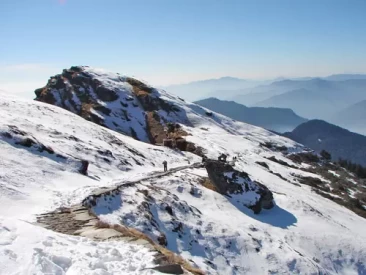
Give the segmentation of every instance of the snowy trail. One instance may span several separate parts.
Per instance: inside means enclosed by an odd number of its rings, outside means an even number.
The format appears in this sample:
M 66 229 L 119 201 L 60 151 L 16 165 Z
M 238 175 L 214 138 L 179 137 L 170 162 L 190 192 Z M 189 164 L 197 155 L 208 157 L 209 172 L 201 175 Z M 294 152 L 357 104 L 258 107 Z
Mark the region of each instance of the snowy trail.
M 56 232 L 72 236 L 74 235 L 86 237 L 95 241 L 100 241 L 113 239 L 116 242 L 120 242 L 130 249 L 131 253 L 135 253 L 134 247 L 138 245 L 147 249 L 152 253 L 156 253 L 156 249 L 143 239 L 136 240 L 133 238 L 127 237 L 112 228 L 100 228 L 96 225 L 100 218 L 91 214 L 89 208 L 79 204 L 66 209 L 58 209 L 53 212 L 45 213 L 38 216 L 37 221 L 40 225 L 44 226 Z M 198 168 L 202 166 L 202 163 L 192 163 L 194 164 L 175 167 L 165 172 L 153 172 L 146 176 L 134 181 L 124 182 L 114 187 L 113 190 L 118 190 L 118 188 L 122 188 L 144 182 L 144 181 L 167 177 L 173 174 L 187 169 Z M 157 269 L 151 267 L 155 264 L 147 263 L 147 267 L 140 266 L 137 270 L 144 271 L 146 272 L 138 274 L 148 274 L 154 270 L 159 270 L 160 268 L 169 270 L 172 266 L 163 261 L 157 266 L 155 265 Z M 107 192 L 111 192 L 111 187 L 103 187 L 93 191 L 96 195 L 93 196 L 100 196 Z M 131 274 L 134 274 L 135 269 L 131 269 Z M 176 265 L 180 269 L 180 265 L 174 264 L 173 269 Z
M 0 262 L 2 257 L 9 258 L 11 263 L 7 265 L 5 269 L 0 269 L 0 274 L 42 274 L 46 273 L 65 274 L 119 274 L 123 269 L 123 274 L 156 274 L 156 271 L 151 270 L 151 267 L 155 266 L 154 261 L 156 252 L 152 250 L 152 247 L 145 243 L 130 242 L 127 238 L 121 238 L 112 241 L 100 242 L 90 236 L 86 238 L 78 236 L 73 236 L 76 231 L 82 229 L 85 224 L 90 221 L 83 217 L 79 220 L 75 220 L 73 214 L 77 212 L 79 216 L 84 211 L 86 214 L 88 209 L 76 208 L 68 215 L 64 215 L 63 219 L 58 221 L 58 226 L 63 230 L 54 232 L 45 229 L 28 222 L 15 219 L 0 219 L 0 232 L 1 240 L 0 245 L 4 245 L 4 250 L 0 249 Z M 162 178 L 183 170 L 200 167 L 202 163 L 195 163 L 191 164 L 172 168 L 166 172 L 161 172 L 155 171 L 137 180 L 120 183 L 117 188 L 127 184 L 132 184 L 147 180 L 158 178 Z M 55 213 L 47 213 L 40 216 L 44 218 L 51 217 Z M 19 260 L 25 261 L 27 264 L 19 265 Z M 92 186 L 85 186 L 88 192 Z M 80 187 L 81 193 L 86 190 Z M 105 191 L 105 188 L 101 188 L 100 191 Z M 96 221 L 96 217 L 90 217 Z M 78 249 L 74 249 L 77 244 Z M 30 234 L 33 238 L 29 238 Z M 22 253 L 26 250 L 26 254 Z M 132 263 L 129 259 L 133 259 Z M 65 233 L 61 235 L 58 233 Z
M 165 172 L 154 171 L 141 178 L 131 181 L 125 181 L 121 183 L 120 184 L 121 180 L 115 180 L 115 185 L 111 186 L 104 187 L 100 187 L 91 191 L 90 195 L 85 197 L 84 201 L 83 202 L 91 196 L 95 195 L 99 196 L 107 192 L 114 191 L 112 190 L 117 190 L 122 187 L 125 186 L 129 185 L 129 186 L 145 181 L 162 178 L 184 170 L 195 168 L 200 168 L 204 165 L 203 164 L 199 162 L 198 162 L 188 165 L 180 166 L 172 168 Z
M 169 169 L 168 171 L 164 172 L 153 172 L 149 175 L 143 178 L 136 180 L 128 182 L 126 182 L 117 186 L 118 187 L 125 185 L 123 184 L 128 184 L 137 183 L 142 181 L 149 180 L 157 178 L 159 178 L 173 174 L 177 172 L 182 171 L 188 169 L 195 168 L 199 168 L 203 166 L 203 163 L 201 163 L 197 162 L 190 165 L 181 166 Z
M 108 192 L 105 190 L 112 190 L 122 186 L 126 184 L 131 184 L 156 178 L 159 178 L 170 175 L 179 171 L 192 168 L 199 168 L 202 164 L 198 162 L 192 164 L 175 167 L 169 169 L 165 172 L 155 170 L 145 173 L 140 173 L 131 175 L 127 175 L 127 177 L 118 178 L 111 181 L 110 184 L 106 184 L 103 186 L 96 187 L 92 185 L 79 187 L 79 188 L 72 190 L 69 193 L 60 195 L 60 200 L 56 201 L 53 205 L 54 209 L 66 205 L 74 205 L 80 203 L 80 198 L 85 198 L 89 195 L 102 192 Z M 94 175 L 90 175 L 91 178 L 95 177 Z M 134 180 L 129 180 L 130 178 L 134 178 Z

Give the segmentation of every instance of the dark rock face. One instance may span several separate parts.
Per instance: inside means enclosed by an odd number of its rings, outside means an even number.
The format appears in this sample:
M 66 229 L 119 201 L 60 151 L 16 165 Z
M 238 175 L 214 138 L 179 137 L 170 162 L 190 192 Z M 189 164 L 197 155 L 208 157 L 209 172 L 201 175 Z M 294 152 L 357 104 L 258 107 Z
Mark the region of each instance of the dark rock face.
M 102 86 L 99 86 L 95 91 L 98 96 L 101 100 L 109 102 L 112 101 L 117 100 L 119 98 L 117 94 L 113 91 Z
M 152 269 L 158 271 L 162 273 L 171 274 L 183 274 L 185 273 L 181 266 L 182 265 L 176 264 L 168 264 L 170 265 L 166 265 L 158 266 L 150 269 Z
M 266 209 L 270 209 L 274 207 L 274 203 L 273 194 L 266 186 L 260 183 L 256 182 L 259 186 L 260 187 L 258 191 L 258 192 L 260 195 L 261 196 L 259 202 L 261 206 L 261 208 Z
M 35 137 L 24 131 L 19 129 L 17 126 L 13 125 L 7 125 L 9 130 L 5 131 L 0 131 L 0 136 L 4 138 L 7 142 L 11 143 L 28 148 L 32 151 L 36 150 L 37 151 L 41 153 L 45 152 L 51 155 L 56 153 L 55 152 L 52 148 L 52 147 L 46 145 L 37 140 Z M 66 159 L 67 158 L 59 154 L 56 154 L 56 157 L 64 159 Z
M 273 195 L 271 191 L 264 185 L 260 183 L 251 180 L 247 173 L 238 171 L 234 169 L 231 165 L 225 162 L 213 160 L 205 160 L 205 167 L 208 173 L 209 178 L 218 191 L 220 193 L 226 195 L 243 194 L 244 201 L 244 205 L 253 210 L 256 214 L 260 213 L 261 209 L 269 209 L 274 207 Z M 245 195 L 251 195 L 248 197 L 253 197 L 249 200 L 244 198 Z
M 176 139 L 176 146 L 179 150 L 184 151 L 188 151 L 187 149 L 189 142 L 188 142 L 183 138 L 180 138 Z M 193 152 L 195 149 L 196 148 L 193 148 Z
M 171 139 L 164 139 L 163 142 L 163 146 L 171 148 L 173 148 L 173 140 Z
M 162 233 L 157 239 L 158 243 L 162 246 L 166 247 L 168 243 L 167 244 L 167 240 L 165 234 Z
M 221 194 L 225 194 L 242 193 L 243 189 L 241 185 L 237 184 L 232 181 L 229 181 L 225 174 L 226 173 L 235 172 L 241 177 L 249 179 L 248 175 L 245 173 L 236 171 L 232 166 L 225 162 L 218 161 L 212 160 L 207 160 L 205 163 L 205 167 L 208 173 L 209 178 L 214 185 L 215 185 L 217 189 Z

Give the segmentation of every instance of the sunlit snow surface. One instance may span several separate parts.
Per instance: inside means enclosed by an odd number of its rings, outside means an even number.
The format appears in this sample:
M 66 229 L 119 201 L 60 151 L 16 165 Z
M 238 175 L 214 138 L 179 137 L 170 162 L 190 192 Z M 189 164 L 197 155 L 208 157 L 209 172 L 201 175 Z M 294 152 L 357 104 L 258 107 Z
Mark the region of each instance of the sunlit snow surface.
M 123 221 L 130 226 L 144 230 L 137 208 L 138 203 L 142 198 L 135 190 L 155 186 L 163 191 L 151 194 L 157 201 L 152 214 L 168 237 L 168 248 L 193 261 L 209 274 L 366 274 L 366 221 L 352 212 L 312 192 L 308 186 L 297 186 L 294 174 L 317 176 L 297 169 L 285 167 L 264 158 L 274 156 L 296 166 L 282 155 L 260 146 L 264 141 L 272 142 L 280 146 L 285 145 L 292 151 L 302 151 L 301 146 L 285 138 L 277 136 L 261 128 L 238 122 L 217 114 L 212 117 L 205 116 L 206 109 L 183 101 L 160 90 L 160 96 L 185 111 L 184 115 L 191 124 L 183 127 L 190 135 L 187 139 L 206 149 L 208 156 L 215 159 L 221 152 L 238 157 L 235 168 L 248 173 L 251 179 L 266 185 L 274 194 L 276 206 L 257 215 L 243 205 L 239 197 L 228 198 L 197 184 L 199 176 L 207 176 L 205 169 L 187 169 L 156 180 L 146 180 L 124 191 L 125 196 L 129 196 L 137 202 L 127 207 L 119 202 L 117 197 L 108 204 L 98 204 L 99 215 L 102 220 L 118 223 L 124 215 L 131 218 Z M 35 215 L 80 202 L 95 188 L 114 185 L 146 177 L 152 172 L 162 170 L 162 161 L 167 160 L 170 168 L 201 161 L 197 156 L 143 143 L 99 126 L 57 107 L 2 95 L 0 99 L 1 132 L 8 131 L 8 125 L 16 126 L 67 159 L 60 159 L 53 155 L 17 145 L 10 138 L 0 137 L 0 259 L 0 274 L 122 274 L 150 274 L 142 268 L 151 265 L 153 255 L 143 247 L 120 242 L 95 242 L 85 238 L 57 234 L 29 223 L 35 220 Z M 173 208 L 175 219 L 183 223 L 183 233 L 172 232 L 171 216 L 165 212 L 164 203 L 169 203 L 176 196 L 181 207 Z M 89 176 L 83 176 L 76 172 L 80 159 L 87 159 L 90 163 Z M 283 180 L 255 162 L 264 160 L 273 172 L 280 174 L 289 181 Z M 101 155 L 107 150 L 112 152 L 113 157 Z M 184 211 L 185 207 L 191 207 L 196 214 Z M 156 231 L 146 232 L 151 237 L 156 237 Z M 192 184 L 196 188 L 193 196 L 191 190 Z M 104 79 L 111 75 L 99 75 Z M 191 239 L 198 241 L 190 244 Z

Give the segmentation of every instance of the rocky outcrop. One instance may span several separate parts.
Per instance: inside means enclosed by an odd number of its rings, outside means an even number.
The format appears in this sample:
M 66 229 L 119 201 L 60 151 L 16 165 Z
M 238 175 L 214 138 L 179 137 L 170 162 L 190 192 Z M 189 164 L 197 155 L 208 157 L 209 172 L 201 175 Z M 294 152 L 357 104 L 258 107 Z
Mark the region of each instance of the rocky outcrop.
M 77 114 L 88 120 L 106 127 L 104 115 L 112 111 L 102 103 L 116 101 L 119 97 L 116 91 L 106 87 L 103 83 L 92 75 L 86 72 L 84 67 L 73 66 L 69 69 L 64 69 L 61 74 L 50 77 L 45 87 L 41 88 L 35 90 L 36 97 L 35 100 L 40 101 L 58 106 Z
M 86 66 L 74 66 L 69 69 L 64 69 L 62 73 L 51 77 L 45 86 L 34 91 L 36 96 L 35 100 L 58 106 L 74 113 L 90 121 L 107 128 L 130 136 L 138 140 L 158 145 L 166 145 L 172 148 L 191 152 L 203 156 L 203 149 L 188 141 L 183 137 L 189 135 L 180 124 L 191 125 L 183 108 L 177 103 L 178 99 L 164 93 L 134 78 L 108 73 L 100 72 Z
M 58 106 L 79 115 L 87 120 L 116 131 L 130 136 L 136 139 L 154 144 L 162 144 L 167 135 L 167 124 L 178 125 L 182 123 L 189 125 L 189 121 L 186 116 L 185 111 L 172 101 L 162 97 L 162 92 L 136 79 L 116 74 L 100 72 L 86 66 L 73 66 L 69 69 L 64 69 L 62 73 L 51 77 L 45 86 L 35 90 L 36 97 L 35 100 Z M 175 138 L 184 136 L 184 131 L 179 127 L 175 127 L 173 133 Z
M 35 150 L 42 153 L 42 152 L 46 152 L 51 155 L 55 153 L 55 152 L 51 147 L 44 144 L 39 141 L 33 136 L 14 125 L 7 125 L 8 130 L 6 131 L 1 131 L 0 129 L 0 136 L 5 138 L 5 140 L 16 145 L 27 147 Z M 58 154 L 55 154 L 56 157 L 64 158 L 66 158 Z
M 211 183 L 215 186 L 217 191 L 222 194 L 231 196 L 236 195 L 240 195 L 245 206 L 252 209 L 257 214 L 263 209 L 269 209 L 274 206 L 273 195 L 271 191 L 264 185 L 260 183 L 251 180 L 247 173 L 235 170 L 229 163 L 213 160 L 205 160 L 205 166 Z

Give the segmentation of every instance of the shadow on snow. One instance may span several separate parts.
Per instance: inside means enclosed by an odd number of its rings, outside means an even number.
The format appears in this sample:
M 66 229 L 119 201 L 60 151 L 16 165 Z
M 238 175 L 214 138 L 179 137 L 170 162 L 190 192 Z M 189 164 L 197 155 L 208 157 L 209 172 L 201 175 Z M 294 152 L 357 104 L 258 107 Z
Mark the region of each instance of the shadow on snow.
M 232 199 L 227 197 L 228 201 L 230 202 L 239 210 L 244 214 L 250 217 L 263 223 L 266 223 L 278 228 L 286 229 L 291 226 L 295 226 L 297 222 L 297 218 L 293 214 L 282 208 L 276 205 L 271 209 L 267 210 L 263 209 L 259 214 L 254 214 L 252 210 L 248 208 L 239 202 L 235 201 Z

